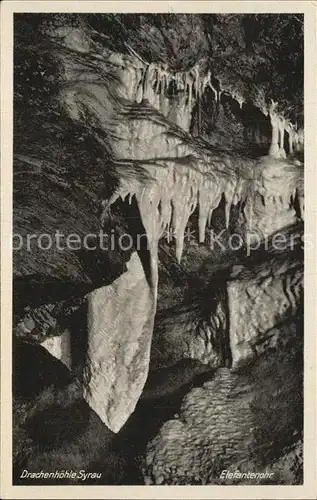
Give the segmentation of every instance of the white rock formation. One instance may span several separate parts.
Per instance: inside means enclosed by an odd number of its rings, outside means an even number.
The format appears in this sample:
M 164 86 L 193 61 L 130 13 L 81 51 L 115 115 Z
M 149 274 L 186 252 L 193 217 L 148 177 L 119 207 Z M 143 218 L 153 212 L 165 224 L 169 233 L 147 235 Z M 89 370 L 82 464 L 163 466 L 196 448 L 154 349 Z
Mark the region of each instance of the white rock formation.
M 127 265 L 128 270 L 109 286 L 95 290 L 88 295 L 88 343 L 87 362 L 85 370 L 84 397 L 91 407 L 112 431 L 118 432 L 129 416 L 133 411 L 140 396 L 147 377 L 153 324 L 156 307 L 156 298 L 153 293 L 153 289 L 147 281 L 142 265 L 137 253 L 133 253 Z

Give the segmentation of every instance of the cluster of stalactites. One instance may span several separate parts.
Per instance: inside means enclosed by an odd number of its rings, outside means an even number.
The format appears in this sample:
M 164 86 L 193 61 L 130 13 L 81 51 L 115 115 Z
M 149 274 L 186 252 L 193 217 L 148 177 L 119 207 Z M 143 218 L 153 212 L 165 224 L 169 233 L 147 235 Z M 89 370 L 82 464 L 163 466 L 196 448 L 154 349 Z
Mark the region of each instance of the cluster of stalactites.
M 201 96 L 208 87 L 214 92 L 215 99 L 219 100 L 219 93 L 214 87 L 212 83 L 212 76 L 210 71 L 205 75 L 201 71 L 198 63 L 188 71 L 180 72 L 173 72 L 169 69 L 167 64 L 159 63 L 151 63 L 140 70 L 140 74 L 139 81 L 136 93 L 136 101 L 140 103 L 143 99 L 147 99 L 148 93 L 153 91 L 157 94 L 166 95 L 170 91 L 175 94 L 182 92 L 186 94 L 188 107 L 192 107 L 196 100 L 199 100 Z
M 234 85 L 227 83 L 223 83 L 223 81 L 219 79 L 219 83 L 220 89 L 218 93 L 218 100 L 219 100 L 222 93 L 226 93 L 230 95 L 231 98 L 238 102 L 241 110 L 244 103 L 245 103 L 245 99 L 240 91 Z
M 131 200 L 134 195 L 137 201 L 142 221 L 152 250 L 157 253 L 158 240 L 163 236 L 169 241 L 174 239 L 176 247 L 176 256 L 179 262 L 182 257 L 184 240 L 194 238 L 193 232 L 185 234 L 186 226 L 191 215 L 198 206 L 199 243 L 205 242 L 206 228 L 211 226 L 212 213 L 219 205 L 223 195 L 225 200 L 226 226 L 229 227 L 230 214 L 232 205 L 236 205 L 245 195 L 246 189 L 245 181 L 236 176 L 211 175 L 201 161 L 200 169 L 185 167 L 171 160 L 166 162 L 165 168 L 156 169 L 154 181 L 142 184 L 134 180 L 121 180 L 121 187 L 109 203 L 113 203 L 118 197 Z
M 194 168 L 190 168 L 174 160 L 165 161 L 165 167 L 156 168 L 152 166 L 148 167 L 154 176 L 153 180 L 145 184 L 135 180 L 121 180 L 121 186 L 109 203 L 113 203 L 119 196 L 124 200 L 128 197 L 131 202 L 133 196 L 135 196 L 151 250 L 153 255 L 157 258 L 158 239 L 165 237 L 168 241 L 175 240 L 176 256 L 179 262 L 181 261 L 185 240 L 195 238 L 195 231 L 185 231 L 192 213 L 198 208 L 198 222 L 199 242 L 204 243 L 207 230 L 211 225 L 213 211 L 218 207 L 223 196 L 225 203 L 225 210 L 226 228 L 229 228 L 231 208 L 241 202 L 245 202 L 251 194 L 250 202 L 255 190 L 259 189 L 263 197 L 264 206 L 270 206 L 271 200 L 275 196 L 274 183 L 266 187 L 265 179 L 257 186 L 252 179 L 237 175 L 225 175 L 220 171 L 210 174 L 210 164 L 196 158 Z M 294 175 L 290 176 L 285 182 L 282 190 L 280 184 L 276 188 L 276 195 L 278 199 L 283 197 L 283 206 L 287 211 L 290 207 L 294 207 L 295 198 L 298 199 L 302 220 L 304 216 L 304 204 L 303 187 L 294 165 Z

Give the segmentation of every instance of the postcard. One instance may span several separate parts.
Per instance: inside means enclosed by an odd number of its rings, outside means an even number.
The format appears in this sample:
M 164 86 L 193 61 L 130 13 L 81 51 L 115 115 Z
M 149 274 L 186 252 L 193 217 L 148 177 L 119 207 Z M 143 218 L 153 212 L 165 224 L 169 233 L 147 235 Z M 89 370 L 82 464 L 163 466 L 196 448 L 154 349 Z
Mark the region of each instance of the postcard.
M 285 499 L 316 498 L 316 30 L 316 4 L 312 2 L 223 1 L 219 2 L 3 1 L 1 16 L 1 164 L 1 371 L 2 406 L 1 451 L 2 499 L 52 498 Z

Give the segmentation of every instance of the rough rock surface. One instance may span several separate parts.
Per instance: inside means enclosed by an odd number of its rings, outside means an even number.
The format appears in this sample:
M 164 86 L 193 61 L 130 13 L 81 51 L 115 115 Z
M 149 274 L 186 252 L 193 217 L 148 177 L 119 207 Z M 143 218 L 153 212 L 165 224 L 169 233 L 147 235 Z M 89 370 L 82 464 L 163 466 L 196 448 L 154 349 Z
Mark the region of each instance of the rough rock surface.
M 170 366 L 182 359 L 187 358 L 197 360 L 214 368 L 225 365 L 228 360 L 228 353 L 226 348 L 228 345 L 228 339 L 226 339 L 227 323 L 228 319 L 226 290 L 221 294 L 219 293 L 215 300 L 211 295 L 209 302 L 209 306 L 206 312 L 200 304 L 179 305 L 172 310 L 165 311 L 156 318 L 151 358 L 151 368 L 163 366 Z
M 272 480 L 262 480 L 263 484 L 289 484 L 298 482 L 296 463 L 300 458 L 300 440 L 302 425 L 300 408 L 302 403 L 302 383 L 297 371 L 301 363 L 301 356 L 284 350 L 283 355 L 271 353 L 250 369 L 248 373 L 234 373 L 226 368 L 218 369 L 213 379 L 207 382 L 201 387 L 193 389 L 184 399 L 178 417 L 165 423 L 152 441 L 148 444 L 143 473 L 147 484 L 230 484 L 228 480 L 219 478 L 222 470 L 246 472 L 274 472 Z M 259 479 L 250 479 L 250 484 L 259 484 Z M 284 334 L 289 337 L 291 332 L 285 330 Z M 288 411 L 291 403 L 293 412 Z
M 303 303 L 303 281 L 304 275 L 303 262 L 298 253 L 294 250 L 284 254 L 276 254 L 268 261 L 252 268 L 240 266 L 234 275 L 234 279 L 228 283 L 229 335 L 233 369 L 253 358 L 262 354 L 266 350 L 279 344 L 279 327 L 287 318 L 295 316 L 300 313 Z
M 40 343 L 44 342 L 48 339 L 56 337 L 63 334 L 67 320 L 82 305 L 84 298 L 78 298 L 70 301 L 63 301 L 56 303 L 45 304 L 35 308 L 26 307 L 23 314 L 19 317 L 14 328 L 14 333 L 15 337 L 23 341 L 34 343 Z

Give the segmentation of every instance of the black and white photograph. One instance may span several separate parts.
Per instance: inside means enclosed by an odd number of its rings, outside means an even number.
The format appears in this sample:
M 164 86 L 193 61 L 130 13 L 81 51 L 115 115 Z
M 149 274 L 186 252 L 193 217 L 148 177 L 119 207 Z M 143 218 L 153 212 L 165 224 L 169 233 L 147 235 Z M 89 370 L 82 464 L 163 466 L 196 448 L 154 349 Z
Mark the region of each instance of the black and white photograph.
M 70 12 L 15 12 L 13 16 L 12 344 L 12 485 L 17 486 L 41 486 L 44 498 L 47 486 L 223 486 L 304 485 L 304 477 L 304 251 L 313 245 L 304 231 L 306 156 L 304 105 L 304 13 L 283 12 L 142 12 L 120 12 L 118 1 L 117 12 Z

